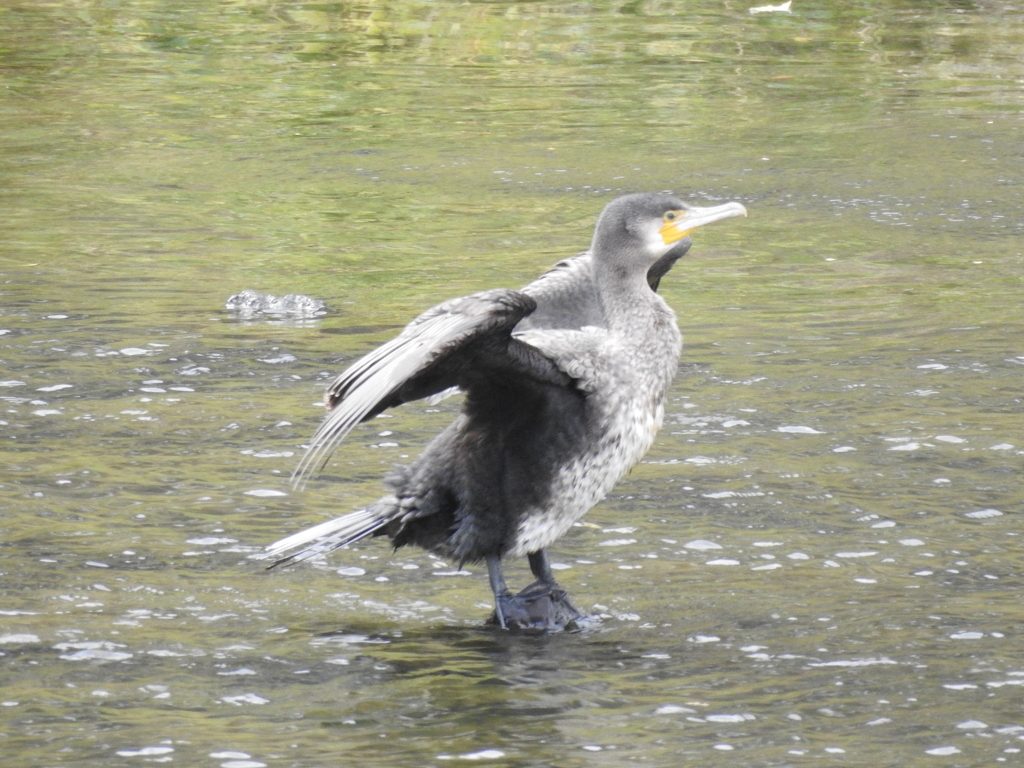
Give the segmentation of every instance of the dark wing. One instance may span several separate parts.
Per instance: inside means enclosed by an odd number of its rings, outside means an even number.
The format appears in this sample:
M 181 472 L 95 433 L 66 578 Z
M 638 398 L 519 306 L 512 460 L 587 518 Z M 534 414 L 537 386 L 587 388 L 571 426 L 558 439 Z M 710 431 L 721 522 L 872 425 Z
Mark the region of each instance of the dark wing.
M 495 289 L 448 301 L 426 311 L 409 324 L 400 335 L 359 360 L 336 379 L 326 392 L 325 400 L 330 412 L 312 438 L 310 446 L 293 474 L 293 483 L 299 487 L 321 466 L 344 437 L 355 425 L 399 404 L 431 396 L 456 385 L 465 390 L 487 376 L 519 376 L 538 382 L 569 386 L 572 380 L 537 349 L 511 336 L 512 329 L 536 308 L 536 302 L 524 293 L 503 289 Z
M 594 280 L 592 260 L 588 252 L 563 261 L 521 290 L 537 302 L 537 310 L 522 321 L 516 330 L 521 331 L 536 329 L 555 330 L 578 330 L 585 326 L 605 327 L 606 323 Z

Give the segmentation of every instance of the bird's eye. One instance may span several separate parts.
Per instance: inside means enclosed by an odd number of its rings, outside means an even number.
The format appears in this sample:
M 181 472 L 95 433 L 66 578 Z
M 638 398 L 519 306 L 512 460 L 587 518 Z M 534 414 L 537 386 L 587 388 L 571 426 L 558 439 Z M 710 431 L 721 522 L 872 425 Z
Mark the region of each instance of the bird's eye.
M 664 218 L 664 220 L 669 221 L 674 221 L 676 217 L 675 213 L 670 211 L 670 212 L 665 213 Z

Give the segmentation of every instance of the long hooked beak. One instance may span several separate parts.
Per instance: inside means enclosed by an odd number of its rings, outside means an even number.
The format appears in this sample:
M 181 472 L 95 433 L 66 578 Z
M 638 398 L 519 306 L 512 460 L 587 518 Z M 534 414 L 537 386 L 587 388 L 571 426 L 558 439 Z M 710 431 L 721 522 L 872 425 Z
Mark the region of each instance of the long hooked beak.
M 707 207 L 689 206 L 685 209 L 676 212 L 676 218 L 665 223 L 659 231 L 665 244 L 670 244 L 685 237 L 699 227 L 721 220 L 738 216 L 747 216 L 747 210 L 743 205 L 737 202 L 730 202 L 722 205 Z

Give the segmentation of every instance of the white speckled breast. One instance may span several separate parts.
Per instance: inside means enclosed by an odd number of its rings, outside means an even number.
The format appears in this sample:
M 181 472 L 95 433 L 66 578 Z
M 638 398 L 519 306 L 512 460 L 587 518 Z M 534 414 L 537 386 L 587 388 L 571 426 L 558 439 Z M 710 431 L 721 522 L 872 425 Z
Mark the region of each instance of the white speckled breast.
M 522 556 L 546 547 L 559 538 L 592 507 L 603 499 L 615 484 L 649 449 L 663 421 L 665 396 L 676 372 L 681 348 L 681 338 L 672 311 L 658 296 L 647 318 L 633 317 L 629 334 L 603 329 L 587 328 L 580 332 L 590 335 L 591 347 L 587 354 L 580 356 L 579 339 L 574 339 L 575 353 L 563 368 L 578 380 L 580 388 L 589 393 L 587 405 L 593 416 L 592 427 L 593 441 L 587 441 L 581 453 L 560 470 L 555 480 L 549 506 L 529 511 L 520 522 L 514 544 L 506 554 Z M 545 344 L 550 355 L 561 344 Z

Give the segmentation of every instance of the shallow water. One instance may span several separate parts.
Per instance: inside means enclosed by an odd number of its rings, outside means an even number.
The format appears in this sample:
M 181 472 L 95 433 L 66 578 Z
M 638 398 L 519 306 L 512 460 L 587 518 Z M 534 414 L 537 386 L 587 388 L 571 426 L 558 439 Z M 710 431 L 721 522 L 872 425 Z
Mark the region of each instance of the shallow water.
M 1024 449 L 1022 398 L 1022 12 L 1005 2 L 794 2 L 794 14 L 748 14 L 749 2 L 690 3 L 147 4 L 138 2 L 9 4 L 2 10 L 0 281 L 0 743 L 6 767 L 186 765 L 190 766 L 515 765 L 967 766 L 1018 763 L 1024 743 L 1019 470 Z M 597 212 L 615 193 L 669 188 L 698 203 L 741 199 L 751 216 L 707 228 L 661 288 L 678 313 L 687 346 L 662 433 L 647 458 L 551 552 L 576 603 L 604 617 L 593 632 L 536 638 L 506 635 L 482 627 L 491 605 L 484 570 L 369 541 L 313 566 L 266 573 L 246 556 L 285 534 L 374 500 L 387 467 L 413 455 L 451 416 L 458 403 L 411 404 L 357 429 L 305 493 L 291 493 L 286 481 L 319 417 L 324 382 L 432 303 L 466 291 L 523 284 L 558 259 L 586 247 Z M 242 288 L 325 298 L 331 312 L 320 320 L 240 319 L 222 308 Z M 512 584 L 526 583 L 525 564 L 513 565 Z

